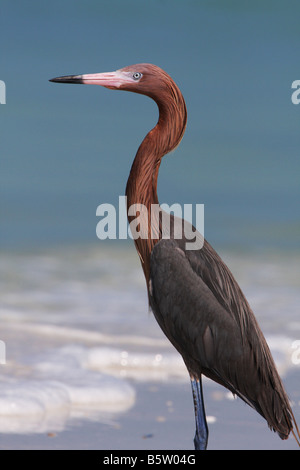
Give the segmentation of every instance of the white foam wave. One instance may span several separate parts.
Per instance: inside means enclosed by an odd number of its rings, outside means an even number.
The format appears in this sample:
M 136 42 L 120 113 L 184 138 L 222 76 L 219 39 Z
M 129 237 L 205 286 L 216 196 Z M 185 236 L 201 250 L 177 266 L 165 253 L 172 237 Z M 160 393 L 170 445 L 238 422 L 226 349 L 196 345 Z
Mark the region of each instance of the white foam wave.
M 68 351 L 63 349 L 45 353 L 43 357 L 36 360 L 31 358 L 31 369 L 27 363 L 27 378 L 18 379 L 16 375 L 13 379 L 2 377 L 0 403 L 0 432 L 11 433 L 39 433 L 49 431 L 58 431 L 64 428 L 69 419 L 81 417 L 94 419 L 109 414 L 121 413 L 127 410 L 135 403 L 135 389 L 123 379 L 105 373 L 92 371 L 83 367 L 84 361 L 80 360 L 79 351 L 72 352 L 72 348 Z
M 116 376 L 131 378 L 141 381 L 166 381 L 172 379 L 188 378 L 186 368 L 180 355 L 174 349 L 174 352 L 153 352 L 147 353 L 135 352 L 131 352 L 127 350 L 103 347 L 95 347 L 84 351 L 78 351 L 86 367 L 93 370 L 98 370 L 105 371 Z
M 46 336 L 71 340 L 77 340 L 87 342 L 94 342 L 102 344 L 129 344 L 146 347 L 147 346 L 155 346 L 163 348 L 170 346 L 168 342 L 164 337 L 163 339 L 137 335 L 113 335 L 100 333 L 100 332 L 75 328 L 45 324 L 33 323 L 27 322 L 22 325 L 22 331 L 39 335 L 44 335 Z M 9 322 L 9 330 L 19 330 L 19 323 L 13 322 Z

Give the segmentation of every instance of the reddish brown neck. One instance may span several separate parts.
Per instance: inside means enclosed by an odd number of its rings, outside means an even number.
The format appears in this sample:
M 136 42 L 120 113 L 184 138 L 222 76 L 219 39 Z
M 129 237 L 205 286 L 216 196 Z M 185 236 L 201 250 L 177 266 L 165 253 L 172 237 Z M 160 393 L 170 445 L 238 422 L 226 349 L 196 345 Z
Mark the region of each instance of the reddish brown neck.
M 143 204 L 147 209 L 147 217 L 140 216 L 138 220 L 140 224 L 139 229 L 141 233 L 147 234 L 147 238 L 135 238 L 135 245 L 141 260 L 148 288 L 150 272 L 150 255 L 155 243 L 160 240 L 151 238 L 151 204 L 158 204 L 157 189 L 157 182 L 159 167 L 163 156 L 173 150 L 179 143 L 185 131 L 187 116 L 185 103 L 182 94 L 173 81 L 172 90 L 168 95 L 163 97 L 163 99 L 153 96 L 159 108 L 159 119 L 157 124 L 147 135 L 141 144 L 138 150 L 131 169 L 126 188 L 127 204 L 128 209 L 135 204 Z M 134 216 L 128 216 L 129 222 L 133 222 Z

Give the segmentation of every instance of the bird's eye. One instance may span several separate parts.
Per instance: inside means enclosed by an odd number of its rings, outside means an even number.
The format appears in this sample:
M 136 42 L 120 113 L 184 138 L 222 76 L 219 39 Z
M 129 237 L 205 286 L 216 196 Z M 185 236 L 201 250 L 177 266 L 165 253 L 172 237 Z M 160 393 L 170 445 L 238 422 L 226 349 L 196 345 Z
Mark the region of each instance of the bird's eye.
M 138 72 L 134 72 L 136 73 L 133 73 L 133 79 L 135 80 L 139 80 L 142 76 L 142 74 Z

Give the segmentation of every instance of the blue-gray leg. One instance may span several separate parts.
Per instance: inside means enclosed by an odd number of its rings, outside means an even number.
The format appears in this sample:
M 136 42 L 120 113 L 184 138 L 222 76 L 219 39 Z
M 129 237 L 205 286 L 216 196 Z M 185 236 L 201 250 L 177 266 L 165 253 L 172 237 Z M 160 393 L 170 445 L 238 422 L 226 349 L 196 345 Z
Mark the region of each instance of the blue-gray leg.
M 200 379 L 191 378 L 191 383 L 194 403 L 195 415 L 196 427 L 196 431 L 194 440 L 195 450 L 206 450 L 207 446 L 208 438 L 208 429 L 206 420 L 204 404 L 202 388 L 201 376 Z

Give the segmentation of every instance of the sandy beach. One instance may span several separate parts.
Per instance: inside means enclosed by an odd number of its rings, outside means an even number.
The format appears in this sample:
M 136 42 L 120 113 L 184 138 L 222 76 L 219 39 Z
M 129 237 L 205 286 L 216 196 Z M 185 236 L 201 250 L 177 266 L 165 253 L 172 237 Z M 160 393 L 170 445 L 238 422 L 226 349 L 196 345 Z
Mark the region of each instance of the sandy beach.
M 188 383 L 180 383 L 168 384 L 164 383 L 152 384 L 143 383 L 137 385 L 137 399 L 131 410 L 124 414 L 117 415 L 112 418 L 108 416 L 98 422 L 75 419 L 62 432 L 50 432 L 38 434 L 1 434 L 0 439 L 1 450 L 146 450 L 193 450 L 194 420 L 190 387 Z M 209 439 L 208 450 L 297 450 L 297 446 L 293 436 L 284 442 L 275 434 L 269 430 L 264 420 L 239 399 L 233 400 L 226 398 L 227 393 L 225 389 L 205 381 L 205 395 L 210 434 Z M 291 393 L 298 402 L 294 409 L 298 422 L 300 417 L 299 393 L 292 388 L 296 386 L 297 376 L 289 376 L 287 384 Z
M 182 360 L 160 330 L 153 316 L 147 310 L 147 301 L 139 267 L 131 252 L 90 250 L 75 252 L 2 256 L 3 301 L 1 338 L 7 346 L 5 365 L 1 365 L 0 426 L 0 449 L 28 449 L 168 450 L 192 450 L 195 427 L 191 388 L 187 372 Z M 264 332 L 291 401 L 296 419 L 300 423 L 300 366 L 292 361 L 294 341 L 299 337 L 298 304 L 298 258 L 280 258 L 280 262 L 237 256 L 231 258 L 231 265 L 239 272 Z M 227 390 L 205 378 L 203 383 L 205 403 L 209 429 L 208 450 L 223 449 L 298 449 L 293 436 L 285 442 L 269 430 L 264 419 L 239 399 L 233 399 Z M 281 314 L 283 303 L 289 306 L 285 318 Z M 117 268 L 112 271 L 111 264 L 112 259 Z M 7 278 L 7 272 L 19 274 Z

